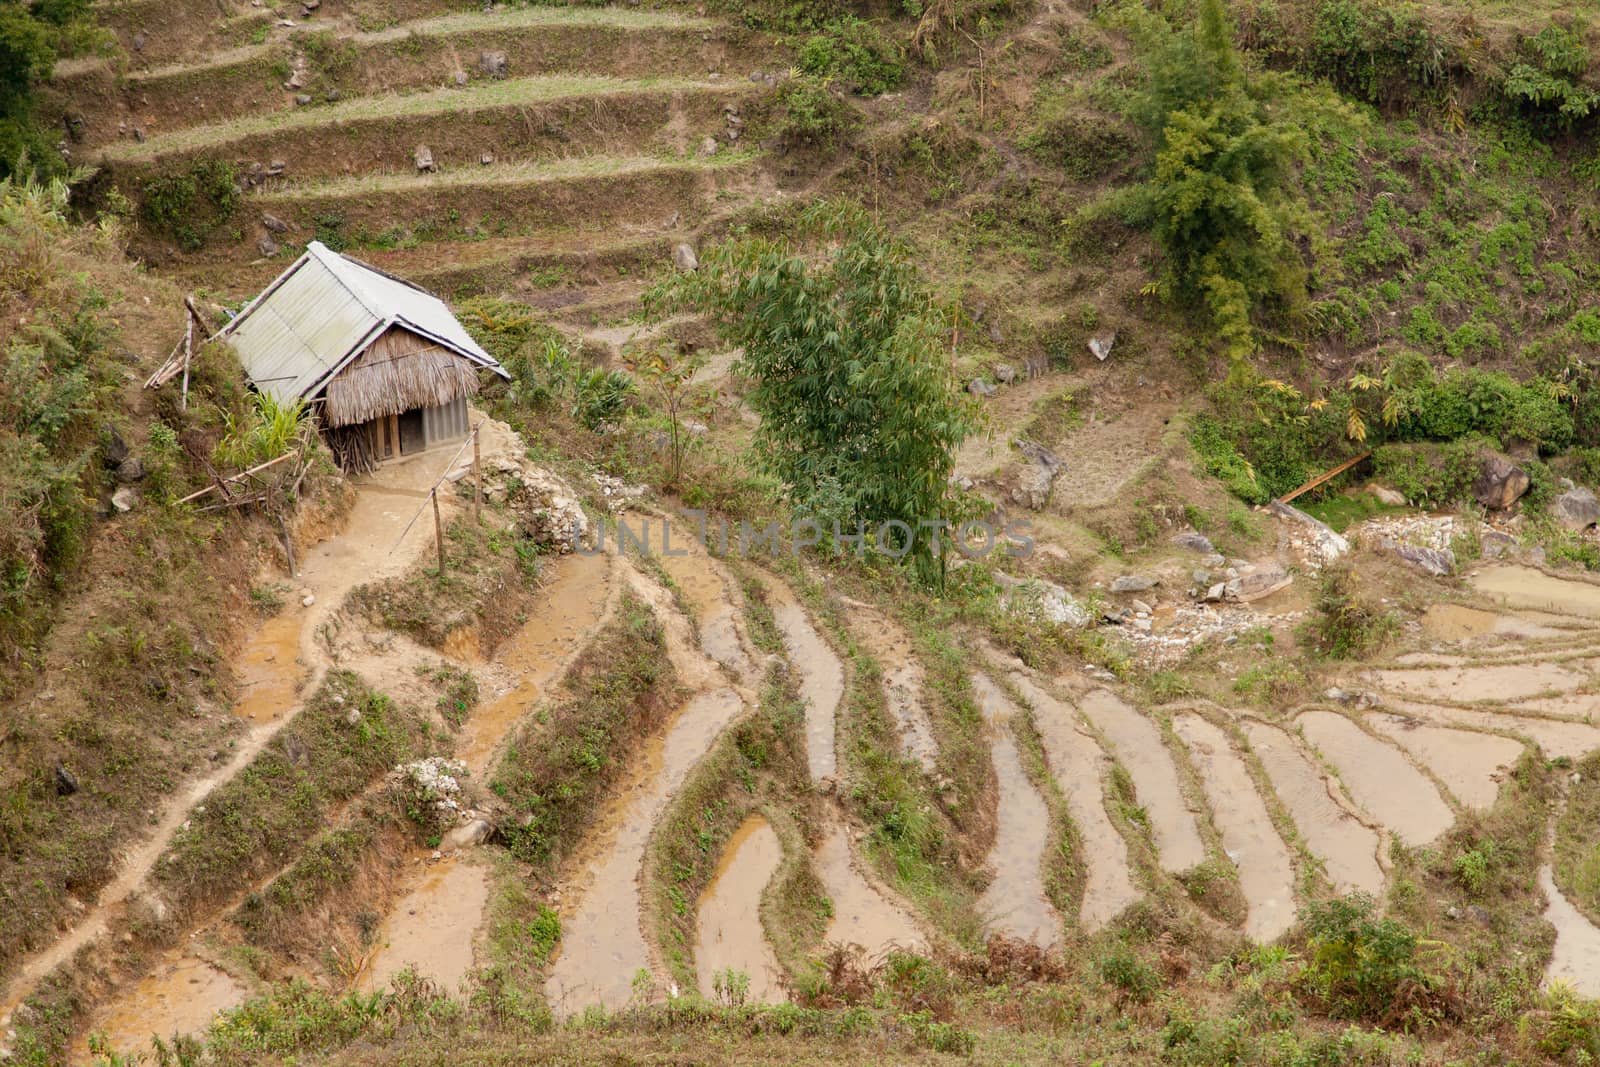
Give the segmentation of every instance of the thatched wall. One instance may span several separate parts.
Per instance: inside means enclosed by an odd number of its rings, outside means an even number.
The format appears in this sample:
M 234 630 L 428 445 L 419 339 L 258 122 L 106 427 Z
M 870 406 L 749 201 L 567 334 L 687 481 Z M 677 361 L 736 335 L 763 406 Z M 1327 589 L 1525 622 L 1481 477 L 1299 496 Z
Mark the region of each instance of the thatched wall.
M 325 391 L 324 424 L 330 428 L 357 424 L 418 408 L 437 407 L 463 396 L 475 396 L 480 388 L 477 369 L 470 361 L 396 325 L 381 335 L 360 356 L 330 381 Z

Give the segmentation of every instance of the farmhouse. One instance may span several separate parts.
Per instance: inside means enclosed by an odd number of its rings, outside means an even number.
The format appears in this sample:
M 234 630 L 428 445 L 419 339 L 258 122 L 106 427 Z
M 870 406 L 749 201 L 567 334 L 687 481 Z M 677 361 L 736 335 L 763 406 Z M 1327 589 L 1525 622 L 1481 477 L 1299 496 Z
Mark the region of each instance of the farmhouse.
M 342 467 L 351 473 L 371 470 L 382 462 L 465 437 L 468 431 L 467 399 L 478 392 L 482 370 L 510 378 L 506 371 L 474 341 L 441 300 L 417 286 L 335 252 L 313 240 L 304 254 L 217 335 L 233 347 L 254 387 L 282 402 L 304 399 L 317 411 L 325 439 Z

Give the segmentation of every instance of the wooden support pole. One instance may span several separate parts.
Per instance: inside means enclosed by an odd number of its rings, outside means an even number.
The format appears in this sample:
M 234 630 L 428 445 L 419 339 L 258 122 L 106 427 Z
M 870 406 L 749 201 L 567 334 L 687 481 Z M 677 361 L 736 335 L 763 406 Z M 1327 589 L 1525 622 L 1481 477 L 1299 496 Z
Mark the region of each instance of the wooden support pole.
M 184 341 L 184 357 L 180 409 L 186 411 L 192 353 L 194 319 L 192 315 L 186 315 L 186 329 Z M 192 313 L 192 301 L 188 306 Z
M 445 570 L 445 547 L 439 503 L 437 486 L 431 491 L 438 557 L 438 568 L 441 576 Z
M 481 422 L 473 427 L 473 461 L 472 470 L 474 485 L 474 523 L 481 523 L 482 480 L 479 435 Z

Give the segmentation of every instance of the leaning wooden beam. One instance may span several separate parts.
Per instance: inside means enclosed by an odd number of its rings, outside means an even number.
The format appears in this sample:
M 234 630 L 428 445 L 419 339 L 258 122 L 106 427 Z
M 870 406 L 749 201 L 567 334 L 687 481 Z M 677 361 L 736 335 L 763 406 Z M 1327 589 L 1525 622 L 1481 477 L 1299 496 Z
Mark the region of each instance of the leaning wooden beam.
M 1283 503 L 1287 503 L 1297 498 L 1307 492 L 1323 484 L 1339 474 L 1343 473 L 1371 456 L 1372 450 L 1368 450 L 1313 479 L 1279 499 Z
M 223 482 L 232 482 L 239 481 L 263 471 L 299 454 L 299 449 L 293 449 L 280 456 L 235 475 L 229 477 Z M 189 503 L 202 497 L 212 492 L 218 488 L 218 483 L 214 483 L 182 499 L 178 503 Z

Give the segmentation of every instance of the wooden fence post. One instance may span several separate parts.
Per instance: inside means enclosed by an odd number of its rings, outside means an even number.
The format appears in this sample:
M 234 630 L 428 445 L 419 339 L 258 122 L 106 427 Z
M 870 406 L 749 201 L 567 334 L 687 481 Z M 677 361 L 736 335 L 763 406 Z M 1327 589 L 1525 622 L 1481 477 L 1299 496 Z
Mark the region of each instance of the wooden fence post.
M 481 474 L 479 432 L 482 426 L 481 422 L 473 427 L 473 465 L 472 469 L 474 484 L 474 523 L 481 523 L 482 478 Z
M 445 570 L 445 550 L 444 537 L 437 493 L 437 485 L 431 492 L 435 528 L 439 571 L 442 577 Z

